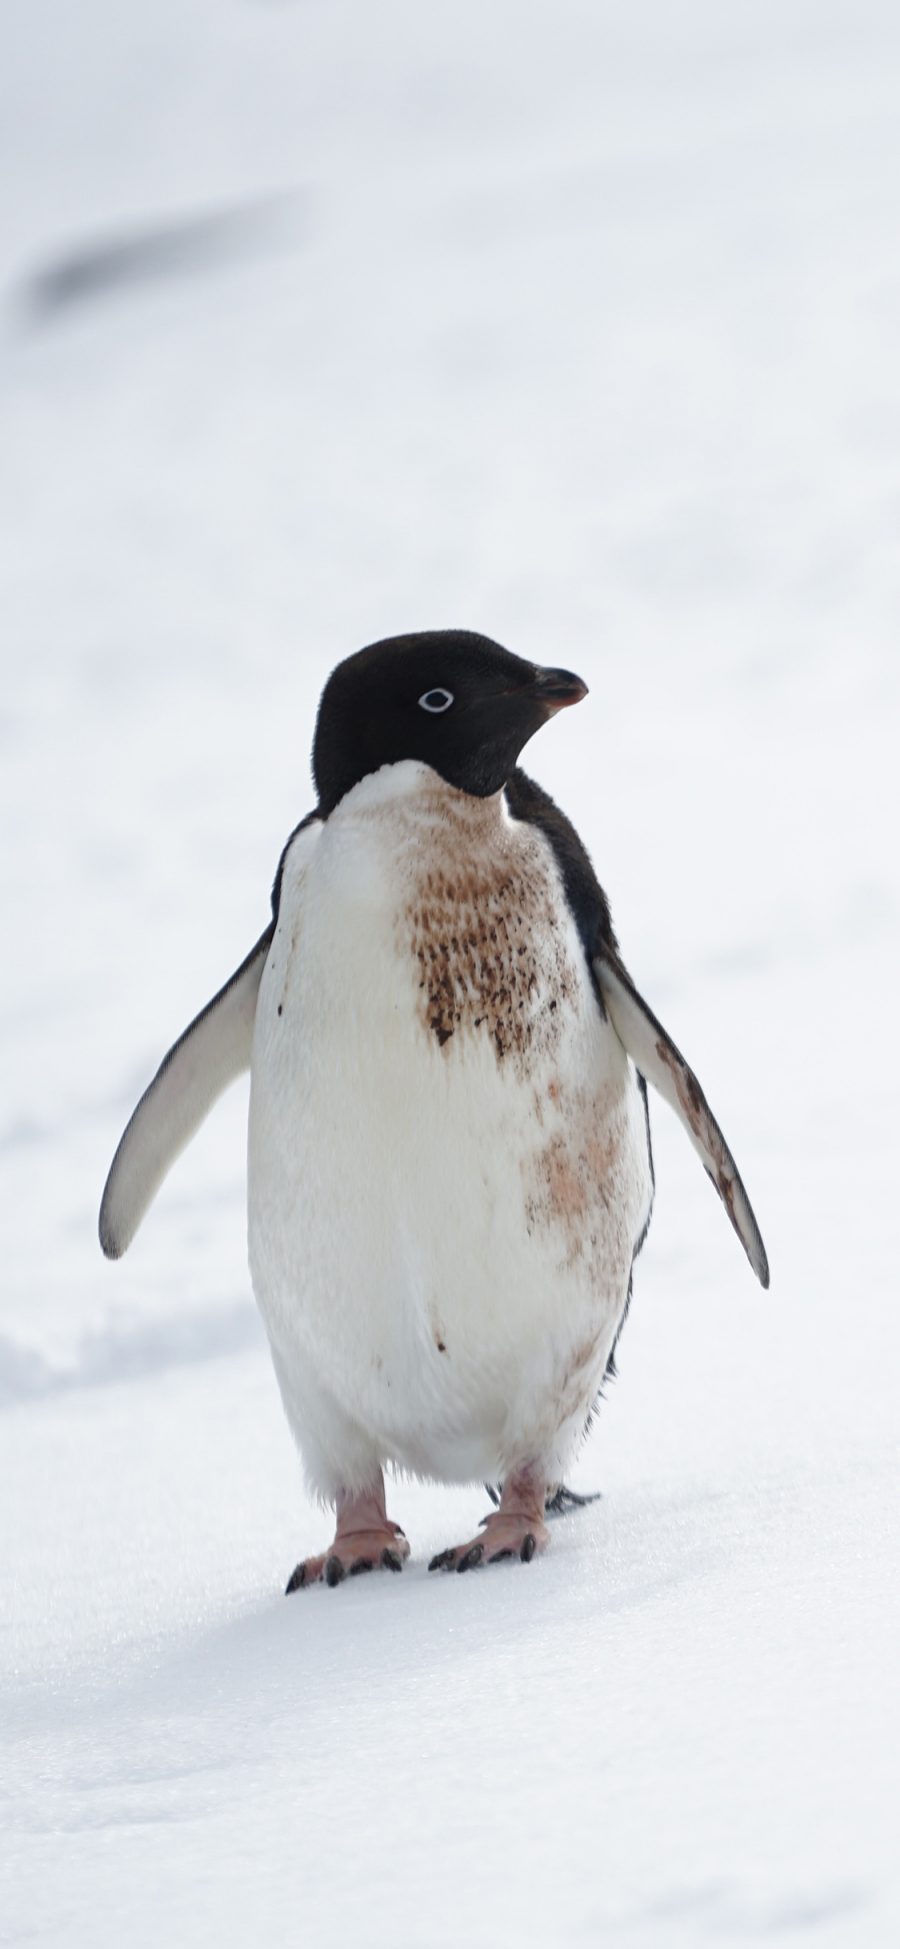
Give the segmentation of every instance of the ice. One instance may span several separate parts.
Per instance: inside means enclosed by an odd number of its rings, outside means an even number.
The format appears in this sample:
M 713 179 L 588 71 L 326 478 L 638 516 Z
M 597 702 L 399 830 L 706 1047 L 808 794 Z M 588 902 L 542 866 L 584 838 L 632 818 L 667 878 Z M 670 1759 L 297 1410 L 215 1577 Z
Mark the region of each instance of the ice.
M 819 1944 L 878 1949 L 900 1938 L 896 1837 L 898 1062 L 898 826 L 900 14 L 874 1 L 511 5 L 173 0 L 125 10 L 108 0 L 7 0 L 0 79 L 0 580 L 0 822 L 6 942 L 0 986 L 2 1635 L 0 1941 L 98 1946 L 302 1941 L 319 1945 Z M 311 804 L 308 759 L 317 694 L 335 660 L 381 633 L 466 625 L 586 677 L 591 698 L 540 735 L 528 759 L 590 843 L 634 977 L 696 1069 L 743 1172 L 771 1256 L 772 1290 L 763 1296 L 675 1119 L 655 1109 L 658 1203 L 612 1390 L 575 1478 L 603 1501 L 556 1524 L 546 1559 L 461 1578 L 427 1577 L 431 1552 L 473 1531 L 483 1495 L 400 1483 L 391 1507 L 414 1546 L 404 1575 L 281 1596 L 297 1556 L 323 1544 L 326 1519 L 305 1501 L 246 1276 L 243 1205 L 246 1085 L 237 1085 L 178 1165 L 124 1262 L 105 1265 L 95 1238 L 98 1197 L 120 1129 L 167 1046 L 260 935 L 282 839 Z

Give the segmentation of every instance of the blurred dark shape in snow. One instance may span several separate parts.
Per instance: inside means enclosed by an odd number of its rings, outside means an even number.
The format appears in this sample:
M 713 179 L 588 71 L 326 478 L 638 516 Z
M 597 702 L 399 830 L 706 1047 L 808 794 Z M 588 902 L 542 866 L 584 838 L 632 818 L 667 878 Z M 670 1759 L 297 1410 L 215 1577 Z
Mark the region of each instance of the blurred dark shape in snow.
M 81 241 L 61 250 L 22 281 L 21 296 L 25 316 L 33 322 L 53 322 L 73 309 L 99 302 L 131 287 L 206 275 L 220 267 L 296 247 L 306 234 L 307 199 L 294 189 L 261 197 L 235 205 L 135 226 L 132 230 Z
M 261 1329 L 249 1297 L 185 1317 L 174 1315 L 155 1320 L 139 1320 L 93 1329 L 83 1334 L 72 1358 L 65 1362 L 48 1359 L 36 1349 L 0 1333 L 0 1413 L 31 1399 L 109 1385 L 114 1386 L 255 1349 L 261 1344 Z

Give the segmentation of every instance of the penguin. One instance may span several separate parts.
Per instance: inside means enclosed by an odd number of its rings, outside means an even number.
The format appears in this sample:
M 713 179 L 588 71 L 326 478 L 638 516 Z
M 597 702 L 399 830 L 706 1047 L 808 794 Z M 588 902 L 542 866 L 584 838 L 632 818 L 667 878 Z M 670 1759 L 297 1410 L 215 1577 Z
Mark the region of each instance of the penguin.
M 518 763 L 526 743 L 553 718 L 588 695 L 584 681 L 567 670 L 537 666 L 478 633 L 447 629 L 383 639 L 351 655 L 332 671 L 322 694 L 312 747 L 316 805 L 290 835 L 277 865 L 269 923 L 244 961 L 169 1051 L 133 1114 L 114 1156 L 99 1212 L 102 1251 L 113 1259 L 125 1252 L 167 1171 L 229 1082 L 249 1066 L 248 1231 L 250 1269 L 283 1403 L 311 1491 L 335 1516 L 331 1543 L 296 1566 L 287 1590 L 405 1564 L 410 1542 L 386 1511 L 385 1473 L 402 1471 L 434 1482 L 499 1484 L 478 1533 L 438 1552 L 428 1567 L 461 1572 L 513 1558 L 527 1562 L 548 1545 L 547 1506 L 571 1507 L 564 1480 L 612 1364 L 631 1295 L 634 1262 L 650 1226 L 654 1186 L 647 1085 L 678 1115 L 764 1288 L 770 1281 L 765 1247 L 737 1167 L 696 1077 L 628 974 L 589 854 L 569 819 Z

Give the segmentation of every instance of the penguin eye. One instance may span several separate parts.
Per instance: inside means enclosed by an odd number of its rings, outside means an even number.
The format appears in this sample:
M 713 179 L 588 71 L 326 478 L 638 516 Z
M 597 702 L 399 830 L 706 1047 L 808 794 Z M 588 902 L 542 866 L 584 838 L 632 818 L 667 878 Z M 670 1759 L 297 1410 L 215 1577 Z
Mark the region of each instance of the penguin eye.
M 431 714 L 440 714 L 445 712 L 454 704 L 454 694 L 442 687 L 437 687 L 426 692 L 418 699 L 419 707 Z

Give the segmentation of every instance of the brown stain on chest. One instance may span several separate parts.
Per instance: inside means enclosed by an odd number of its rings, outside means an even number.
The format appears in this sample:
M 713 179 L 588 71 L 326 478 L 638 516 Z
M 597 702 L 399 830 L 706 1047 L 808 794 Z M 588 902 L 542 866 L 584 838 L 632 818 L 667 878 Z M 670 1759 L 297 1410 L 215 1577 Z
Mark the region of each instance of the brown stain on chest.
M 618 1229 L 617 1208 L 621 1201 L 620 1175 L 622 1162 L 621 1132 L 616 1121 L 610 1121 L 608 1100 L 586 1089 L 561 1089 L 551 1083 L 546 1094 L 553 1110 L 551 1131 L 544 1129 L 540 1141 L 523 1166 L 526 1224 L 530 1234 L 548 1233 L 559 1243 L 562 1264 L 569 1268 L 586 1259 L 593 1261 L 600 1251 L 607 1250 Z
M 570 957 L 562 896 L 539 837 L 521 825 L 506 826 L 496 803 L 448 793 L 435 796 L 432 818 L 416 838 L 417 860 L 411 893 L 402 913 L 400 926 L 415 964 L 420 1021 L 443 1050 L 456 1036 L 475 1034 L 490 1039 L 498 1062 L 514 1056 L 526 1063 L 531 1053 L 556 1045 L 562 1028 L 557 1015 L 576 990 L 577 976 Z

